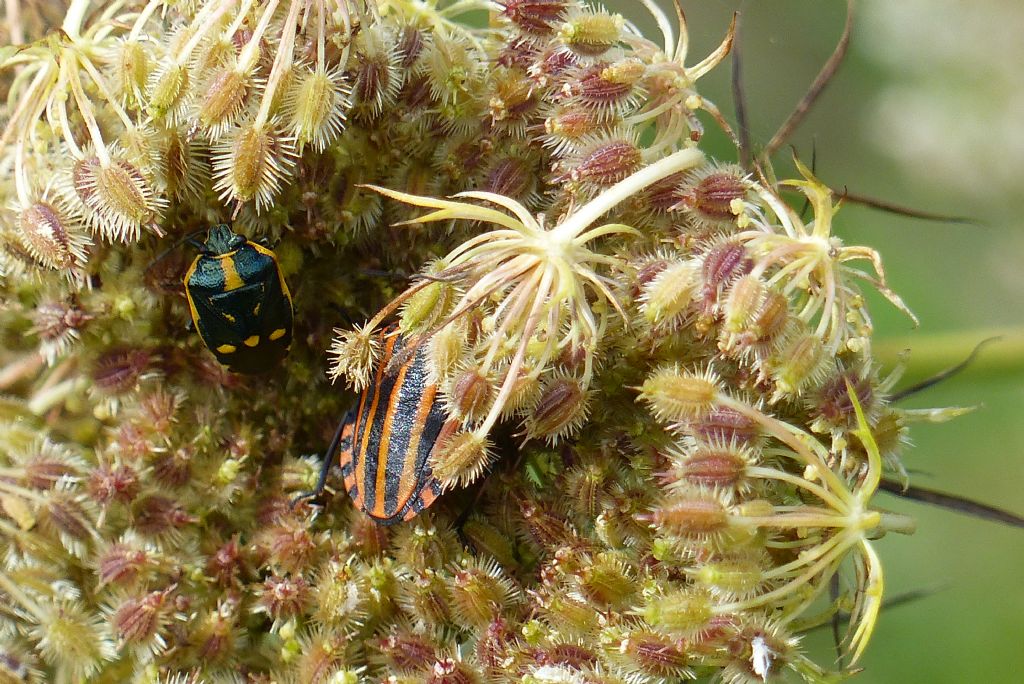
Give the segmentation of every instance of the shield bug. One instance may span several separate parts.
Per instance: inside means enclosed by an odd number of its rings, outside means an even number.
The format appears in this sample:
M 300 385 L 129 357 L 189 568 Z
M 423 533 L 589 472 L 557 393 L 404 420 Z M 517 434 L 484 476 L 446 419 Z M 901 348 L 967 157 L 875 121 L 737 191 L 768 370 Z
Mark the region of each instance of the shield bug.
M 457 422 L 450 420 L 438 394 L 438 387 L 430 382 L 425 350 L 407 348 L 407 341 L 393 328 L 381 333 L 382 352 L 373 372 L 373 380 L 361 394 L 357 403 L 343 418 L 324 457 L 324 463 L 316 489 L 295 499 L 316 498 L 323 492 L 327 475 L 336 453 L 346 489 L 355 506 L 379 523 L 387 525 L 410 520 L 433 503 L 442 491 L 441 483 L 431 474 L 430 456 L 437 445 L 455 431 Z
M 292 339 L 293 309 L 289 290 L 279 267 L 274 252 L 232 231 L 229 226 L 222 224 L 211 228 L 204 243 L 194 243 L 201 250 L 184 277 L 185 290 L 193 322 L 204 344 L 224 366 L 238 373 L 261 373 L 271 368 L 287 355 Z

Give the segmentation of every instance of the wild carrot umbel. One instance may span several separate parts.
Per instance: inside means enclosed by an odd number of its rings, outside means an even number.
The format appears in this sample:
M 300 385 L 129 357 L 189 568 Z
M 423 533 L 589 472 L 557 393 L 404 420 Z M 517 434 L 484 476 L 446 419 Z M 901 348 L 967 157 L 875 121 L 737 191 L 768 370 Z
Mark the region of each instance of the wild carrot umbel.
M 912 414 L 888 403 L 894 376 L 880 377 L 862 285 L 909 313 L 887 282 L 877 251 L 838 240 L 834 196 L 802 165 L 801 178 L 774 183 L 701 149 L 705 125 L 731 129 L 697 84 L 733 47 L 734 25 L 711 55 L 690 64 L 688 26 L 644 0 L 662 35 L 651 41 L 627 18 L 578 0 L 457 1 L 243 0 L 117 2 L 72 0 L 58 29 L 38 3 L 19 3 L 21 47 L 0 50 L 8 95 L 0 148 L 6 209 L 0 215 L 0 543 L 3 549 L 0 680 L 71 682 L 251 682 L 478 681 L 666 682 L 706 674 L 730 682 L 767 681 L 787 669 L 810 682 L 848 673 L 867 646 L 882 604 L 884 579 L 875 537 L 914 529 L 912 520 L 874 508 L 884 471 L 905 475 L 900 460 Z M 216 263 L 210 309 L 226 329 L 262 312 L 267 289 L 197 237 L 210 224 L 227 223 L 257 253 L 270 252 L 295 305 L 291 351 L 242 377 L 219 363 L 240 346 L 204 345 L 187 323 L 198 316 L 185 273 L 197 255 Z M 852 616 L 840 672 L 828 673 L 801 651 L 799 630 L 842 611 Z M 326 491 L 349 490 L 315 508 L 291 502 L 318 483 L 317 457 L 359 394 L 360 433 L 337 432 L 344 463 L 326 471 Z M 431 498 L 410 505 L 409 521 L 385 528 L 364 514 L 368 486 L 379 499 L 395 495 L 403 479 L 431 483 Z M 843 566 L 853 569 L 852 588 L 831 602 L 822 598 Z M 434 409 L 445 412 L 436 445 L 422 436 Z M 789 187 L 811 200 L 806 220 L 787 201 Z M 237 343 L 259 350 L 258 335 Z

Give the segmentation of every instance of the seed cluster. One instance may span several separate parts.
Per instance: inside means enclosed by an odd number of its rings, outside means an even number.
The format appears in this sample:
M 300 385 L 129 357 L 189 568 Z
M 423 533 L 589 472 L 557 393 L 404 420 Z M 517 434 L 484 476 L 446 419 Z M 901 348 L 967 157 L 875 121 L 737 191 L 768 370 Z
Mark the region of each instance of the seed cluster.
M 886 403 L 893 377 L 881 378 L 871 355 L 871 322 L 859 286 L 868 285 L 906 313 L 871 248 L 846 245 L 832 232 L 833 194 L 801 165 L 801 178 L 779 183 L 701 152 L 704 125 L 730 128 L 696 83 L 730 52 L 732 28 L 714 53 L 688 65 L 686 22 L 654 12 L 661 40 L 645 38 L 625 18 L 577 0 L 429 1 L 294 0 L 118 3 L 72 0 L 64 17 L 26 16 L 27 44 L 2 62 L 6 99 L 0 229 L 0 545 L 0 681 L 189 683 L 494 682 L 663 683 L 712 674 L 729 683 L 769 681 L 788 670 L 810 682 L 836 677 L 800 650 L 799 633 L 841 611 L 851 614 L 845 649 L 851 668 L 867 645 L 882 602 L 883 570 L 870 540 L 887 531 L 909 532 L 913 521 L 870 508 L 884 470 L 898 474 L 910 415 Z M 395 320 L 411 348 L 424 348 L 445 409 L 458 427 L 432 452 L 428 466 L 448 491 L 411 523 L 381 528 L 338 495 L 321 507 L 289 503 L 317 482 L 318 456 L 342 414 L 373 381 L 382 330 Z M 182 240 L 198 229 L 231 219 L 236 232 L 271 244 L 296 306 L 290 357 L 263 376 L 236 376 L 220 366 L 191 330 L 181 279 L 195 253 Z M 827 587 L 845 561 L 855 572 L 831 604 Z

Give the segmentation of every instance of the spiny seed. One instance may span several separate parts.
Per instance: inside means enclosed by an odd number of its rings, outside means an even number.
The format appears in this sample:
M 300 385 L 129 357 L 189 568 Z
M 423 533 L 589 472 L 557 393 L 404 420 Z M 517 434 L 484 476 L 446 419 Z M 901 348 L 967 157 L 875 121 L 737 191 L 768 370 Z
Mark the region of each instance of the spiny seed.
M 825 349 L 820 337 L 809 333 L 805 333 L 795 337 L 788 346 L 778 352 L 777 356 L 772 360 L 773 376 L 782 392 L 797 392 L 808 382 L 819 376 L 824 367 L 825 355 Z
M 709 410 L 718 396 L 718 390 L 714 382 L 706 378 L 688 374 L 683 374 L 674 368 L 663 368 L 648 377 L 641 389 L 641 398 L 648 402 L 658 417 L 668 421 L 681 421 L 698 417 Z
M 729 288 L 729 292 L 724 305 L 725 316 L 723 326 L 725 330 L 736 333 L 743 332 L 749 325 L 763 301 L 766 289 L 761 280 L 753 275 L 747 275 L 740 278 Z
M 709 220 L 727 222 L 735 221 L 736 216 L 733 210 L 733 202 L 746 196 L 748 185 L 739 171 L 735 172 L 722 171 L 709 174 L 695 185 L 692 192 L 692 209 L 696 212 Z
M 124 394 L 135 388 L 142 375 L 149 367 L 152 357 L 148 351 L 137 349 L 120 348 L 104 352 L 96 362 L 92 372 L 93 383 L 100 389 L 106 393 L 115 395 Z
M 408 69 L 415 63 L 424 49 L 426 37 L 423 30 L 411 25 L 404 28 L 397 44 L 396 50 L 400 56 L 399 64 L 404 68 Z
M 685 181 L 685 173 L 675 173 L 652 184 L 644 191 L 645 205 L 650 207 L 655 212 L 664 213 L 675 209 L 685 198 L 683 185 Z
M 72 183 L 79 200 L 93 212 L 88 217 L 90 226 L 108 240 L 133 240 L 138 238 L 140 228 L 153 220 L 156 211 L 162 203 L 154 201 L 152 188 L 140 169 L 125 159 L 114 158 L 105 166 L 95 155 L 76 162 L 72 169 Z
M 525 33 L 540 36 L 552 34 L 555 25 L 565 12 L 568 6 L 568 0 L 504 0 L 503 5 L 502 16 L 510 21 Z
M 442 443 L 437 444 L 429 459 L 432 473 L 445 487 L 464 486 L 476 480 L 484 471 L 490 462 L 490 445 L 487 440 L 470 431 L 462 431 L 454 434 Z
M 686 638 L 690 638 L 699 635 L 703 629 L 711 623 L 712 609 L 708 595 L 687 590 L 672 592 L 664 596 L 653 597 L 642 612 L 645 620 L 650 624 L 671 634 Z
M 752 330 L 758 341 L 769 342 L 779 337 L 786 330 L 786 325 L 790 318 L 789 303 L 788 299 L 780 293 L 773 291 L 767 291 L 752 324 Z
M 657 633 L 645 631 L 636 631 L 625 638 L 620 645 L 620 652 L 628 655 L 631 661 L 644 673 L 658 677 L 673 678 L 685 677 L 689 658 L 682 644 Z
M 728 524 L 728 512 L 721 503 L 713 499 L 674 499 L 657 508 L 648 516 L 649 520 L 659 531 L 673 536 L 686 537 L 697 537 L 724 530 Z
M 718 244 L 707 251 L 702 258 L 702 276 L 706 287 L 718 290 L 729 284 L 738 277 L 749 272 L 753 265 L 743 244 L 733 241 L 728 241 Z
M 199 108 L 198 119 L 201 126 L 215 132 L 221 131 L 223 127 L 229 124 L 242 109 L 250 89 L 249 78 L 235 68 L 227 67 L 215 74 L 205 88 L 203 98 Z
M 170 115 L 173 122 L 175 110 L 180 106 L 188 90 L 189 84 L 189 67 L 184 64 L 173 64 L 160 71 L 156 72 L 149 88 L 149 112 L 156 117 L 162 117 Z
M 484 183 L 484 188 L 490 192 L 520 200 L 527 198 L 533 191 L 536 184 L 533 165 L 525 159 L 508 157 L 497 161 L 490 169 Z
M 622 16 L 599 12 L 593 12 L 585 11 L 578 14 L 562 25 L 559 31 L 559 36 L 570 50 L 582 56 L 591 57 L 599 56 L 613 47 L 619 42 L 624 24 Z
M 585 418 L 587 409 L 587 396 L 579 381 L 570 377 L 554 378 L 546 384 L 535 407 L 528 416 L 526 423 L 528 436 L 533 437 L 544 436 L 550 443 L 570 434 L 581 425 Z
M 747 463 L 741 454 L 732 449 L 722 448 L 705 448 L 696 450 L 684 460 L 680 469 L 680 474 L 683 479 L 692 484 L 712 488 L 728 489 L 734 488 L 744 475 Z
M 452 415 L 464 417 L 471 420 L 482 417 L 490 406 L 495 394 L 494 386 L 490 379 L 480 373 L 475 369 L 468 369 L 454 378 L 449 396 L 449 409 Z
M 874 393 L 869 377 L 862 377 L 857 373 L 850 371 L 846 371 L 831 378 L 822 386 L 814 403 L 814 408 L 820 416 L 833 425 L 850 425 L 856 423 L 856 418 L 853 401 L 850 395 L 849 387 L 853 388 L 859 404 L 866 411 L 870 408 Z
M 643 289 L 642 298 L 643 304 L 642 308 L 645 320 L 653 325 L 660 325 L 672 321 L 685 314 L 687 308 L 692 301 L 696 290 L 698 271 L 697 265 L 689 261 L 683 261 L 666 265 Z
M 58 209 L 48 202 L 38 201 L 24 208 L 18 216 L 19 235 L 22 242 L 33 258 L 50 268 L 57 269 L 64 269 L 84 260 L 84 244 L 82 238 L 77 238 L 71 234 L 71 227 Z
M 761 434 L 759 425 L 751 418 L 740 413 L 733 409 L 724 407 L 717 407 L 689 422 L 689 428 L 695 439 L 704 444 L 710 443 L 743 445 L 754 441 Z
M 635 143 L 627 140 L 611 140 L 598 145 L 585 154 L 570 170 L 570 179 L 577 181 L 589 181 L 601 186 L 609 185 L 624 179 L 640 168 L 642 161 L 642 153 Z
M 374 647 L 386 660 L 389 667 L 399 672 L 411 672 L 423 668 L 424 664 L 433 660 L 436 656 L 436 651 L 434 647 L 425 637 L 415 634 L 400 633 L 387 636 L 380 639 Z
M 564 666 L 577 671 L 594 666 L 598 661 L 598 656 L 594 651 L 582 645 L 570 643 L 560 643 L 544 649 L 543 658 L 545 664 Z
M 122 642 L 130 643 L 141 643 L 154 637 L 160 627 L 160 619 L 165 606 L 168 593 L 161 591 L 155 591 L 141 597 L 129 599 L 118 608 L 112 617 L 112 621 L 115 633 Z

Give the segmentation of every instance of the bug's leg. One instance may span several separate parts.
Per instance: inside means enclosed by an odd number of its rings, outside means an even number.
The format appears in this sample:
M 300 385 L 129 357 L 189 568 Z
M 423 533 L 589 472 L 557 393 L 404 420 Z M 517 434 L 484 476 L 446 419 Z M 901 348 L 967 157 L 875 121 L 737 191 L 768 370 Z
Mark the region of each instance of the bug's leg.
M 326 488 L 326 483 L 333 461 L 334 456 L 342 439 L 343 432 L 353 417 L 350 412 L 344 415 L 338 426 L 330 444 L 324 455 L 317 483 L 313 490 L 301 493 L 291 500 L 289 507 L 293 508 L 303 500 L 315 500 L 322 496 Z

